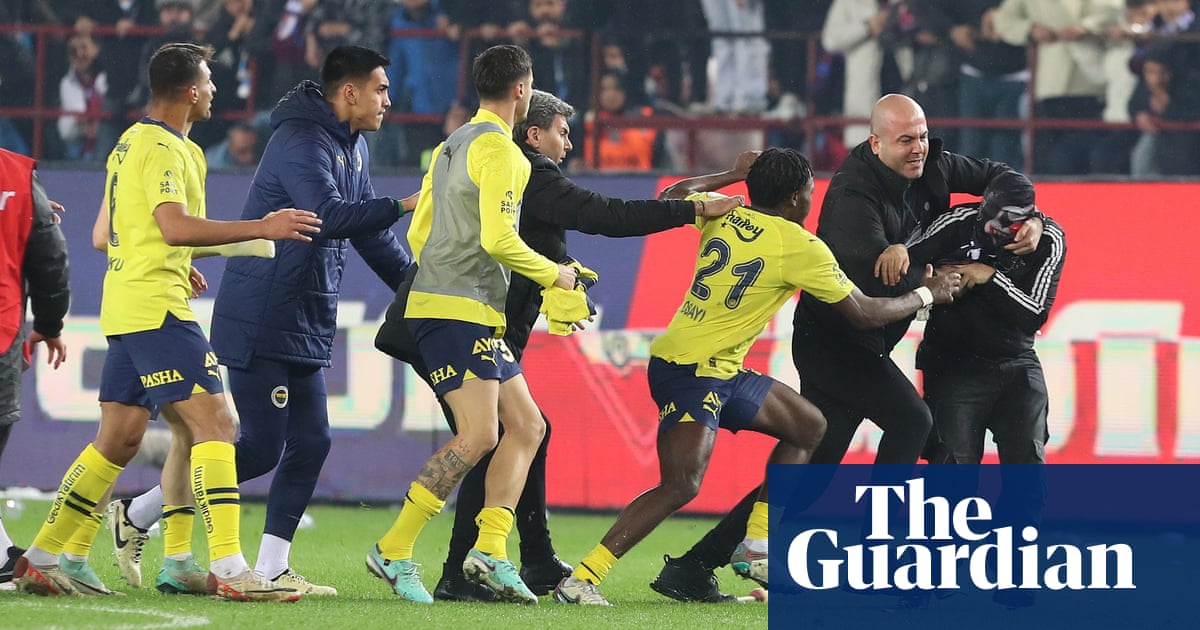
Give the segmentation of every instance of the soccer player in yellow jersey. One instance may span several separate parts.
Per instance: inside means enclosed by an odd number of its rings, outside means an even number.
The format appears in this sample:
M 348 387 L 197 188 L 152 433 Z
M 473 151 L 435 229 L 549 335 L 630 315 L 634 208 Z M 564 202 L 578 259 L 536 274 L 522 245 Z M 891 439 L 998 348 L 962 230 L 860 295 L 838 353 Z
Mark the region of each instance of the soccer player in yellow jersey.
M 806 157 L 788 148 L 741 154 L 732 170 L 684 180 L 664 190 L 663 198 L 705 199 L 714 190 L 745 179 L 752 203 L 717 219 L 697 218 L 701 239 L 694 278 L 665 333 L 651 343 L 648 376 L 651 393 L 659 408 L 658 448 L 661 482 L 640 495 L 627 506 L 601 541 L 555 589 L 555 600 L 568 604 L 610 605 L 597 588 L 616 561 L 671 514 L 697 495 L 719 428 L 760 432 L 779 440 L 767 463 L 805 464 L 824 434 L 825 420 L 818 409 L 789 387 L 743 366 L 744 357 L 773 315 L 799 288 L 832 305 L 856 326 L 876 326 L 914 314 L 925 305 L 951 302 L 961 279 L 955 274 L 934 277 L 928 267 L 924 284 L 913 292 L 891 299 L 867 297 L 849 281 L 824 243 L 801 226 L 811 206 L 814 174 Z M 767 487 L 765 480 L 749 520 L 746 537 L 735 553 L 731 563 L 765 571 L 767 550 Z
M 507 558 L 506 541 L 514 523 L 514 511 L 534 455 L 544 436 L 544 424 L 515 358 L 503 341 L 509 269 L 543 286 L 574 291 L 575 269 L 558 264 L 535 252 L 518 236 L 516 225 L 531 166 L 512 139 L 512 127 L 525 119 L 532 94 L 532 60 L 522 48 L 503 44 L 485 50 L 473 62 L 473 78 L 481 106 L 473 118 L 435 149 L 432 163 L 423 180 L 408 237 L 418 267 L 407 304 L 406 322 L 426 363 L 435 392 L 449 405 L 458 423 L 458 433 L 425 463 L 406 495 L 404 505 L 393 526 L 368 553 L 366 563 L 371 572 L 388 582 L 396 594 L 409 601 L 433 603 L 412 560 L 415 540 L 426 522 L 443 508 L 446 499 L 470 469 L 489 451 L 496 449 L 487 473 L 484 506 L 477 516 L 479 537 L 462 565 L 466 577 L 493 590 L 501 600 L 533 604 L 538 601 Z
M 190 448 L 190 477 L 171 480 L 176 493 L 192 492 L 207 531 L 211 564 L 207 590 L 221 598 L 254 601 L 294 601 L 301 596 L 295 589 L 280 588 L 250 570 L 239 546 L 239 500 L 232 443 L 237 431 L 225 400 L 216 359 L 188 304 L 192 256 L 202 248 L 232 244 L 260 238 L 310 240 L 320 222 L 312 212 L 285 208 L 256 221 L 215 221 L 206 219 L 204 184 L 207 170 L 201 149 L 186 137 L 194 121 L 209 119 L 215 90 L 208 65 L 212 47 L 171 43 L 157 49 L 149 64 L 151 99 L 147 116 L 128 128 L 110 155 L 102 212 L 106 212 L 108 264 L 101 307 L 101 327 L 110 344 L 100 382 L 101 424 L 96 438 L 69 467 L 45 523 L 13 572 L 22 591 L 45 595 L 70 595 L 78 592 L 59 567 L 59 555 L 73 533 L 94 518 L 94 509 L 138 448 L 154 408 L 162 407 L 175 441 Z M 166 527 L 191 533 L 192 514 L 183 509 Z

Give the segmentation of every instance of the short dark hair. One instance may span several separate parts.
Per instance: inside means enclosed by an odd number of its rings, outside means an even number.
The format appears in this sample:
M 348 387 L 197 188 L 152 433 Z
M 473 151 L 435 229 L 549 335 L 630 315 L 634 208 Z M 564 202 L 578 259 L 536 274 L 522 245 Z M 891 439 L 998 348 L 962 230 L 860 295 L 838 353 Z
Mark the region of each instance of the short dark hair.
M 194 84 L 200 75 L 201 64 L 212 59 L 214 49 L 211 45 L 180 42 L 164 44 L 155 51 L 149 62 L 148 72 L 152 99 L 172 98 L 177 91 Z
M 391 62 L 389 58 L 369 48 L 349 45 L 335 47 L 326 57 L 321 72 L 321 84 L 322 92 L 328 96 L 345 82 L 359 83 L 365 81 L 376 68 L 390 66 Z
M 556 116 L 560 115 L 567 119 L 571 118 L 576 110 L 569 104 L 554 95 L 541 90 L 534 89 L 532 94 L 528 113 L 524 121 L 514 126 L 513 132 L 514 140 L 523 144 L 527 138 L 527 133 L 530 128 L 535 126 L 544 129 L 549 129 L 554 122 Z
M 517 45 L 505 44 L 493 46 L 482 52 L 474 59 L 472 72 L 475 89 L 480 100 L 494 100 L 503 99 L 514 84 L 532 73 L 532 60 L 527 51 Z
M 772 208 L 786 201 L 789 196 L 806 188 L 813 179 L 813 171 L 811 163 L 802 153 L 790 148 L 770 148 L 762 152 L 750 167 L 746 180 L 747 188 L 752 202 L 757 206 Z

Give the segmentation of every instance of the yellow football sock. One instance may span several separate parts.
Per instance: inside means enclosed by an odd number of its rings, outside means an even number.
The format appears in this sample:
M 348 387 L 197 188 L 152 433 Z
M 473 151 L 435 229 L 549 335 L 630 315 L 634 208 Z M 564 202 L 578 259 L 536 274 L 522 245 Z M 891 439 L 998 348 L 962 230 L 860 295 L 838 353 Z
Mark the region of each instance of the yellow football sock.
M 594 585 L 599 585 L 605 578 L 618 559 L 603 544 L 599 544 L 587 554 L 574 570 L 573 577 L 588 582 Z
M 479 529 L 475 548 L 482 552 L 499 559 L 507 559 L 507 537 L 513 528 L 515 517 L 515 513 L 510 507 L 484 507 L 477 516 L 475 521 Z
M 191 543 L 195 513 L 195 506 L 176 506 L 164 505 L 161 526 L 164 545 L 164 556 L 181 559 L 177 556 L 192 554 Z
M 751 515 L 748 519 L 746 537 L 750 539 L 765 540 L 768 538 L 768 505 L 766 502 L 756 501 L 753 506 Z
M 96 504 L 123 469 L 109 461 L 90 443 L 69 467 L 64 477 L 46 520 L 33 541 L 35 547 L 51 554 L 60 554 L 70 537 L 87 522 L 91 520 Z
M 72 535 L 63 548 L 63 553 L 75 560 L 84 560 L 88 557 L 92 545 L 101 525 L 103 518 L 102 514 L 92 513 L 89 518 L 84 520 Z
M 193 491 L 196 499 L 196 506 L 203 519 L 207 535 L 210 561 L 214 561 L 241 553 L 239 538 L 240 518 L 240 501 L 236 473 L 234 444 L 217 441 L 208 441 L 193 445 L 191 451 Z
M 400 513 L 391 527 L 378 543 L 380 553 L 385 560 L 406 560 L 412 558 L 416 538 L 427 522 L 444 508 L 445 501 L 439 499 L 425 487 L 413 482 L 410 486 Z

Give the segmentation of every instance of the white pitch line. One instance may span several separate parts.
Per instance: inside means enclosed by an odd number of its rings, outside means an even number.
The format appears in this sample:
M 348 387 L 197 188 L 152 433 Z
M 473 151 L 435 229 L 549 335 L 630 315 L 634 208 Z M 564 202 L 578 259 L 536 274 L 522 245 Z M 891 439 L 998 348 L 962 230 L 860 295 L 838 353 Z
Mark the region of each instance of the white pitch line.
M 139 624 L 127 624 L 109 627 L 119 630 L 145 630 L 195 627 L 208 625 L 212 622 L 205 617 L 182 615 L 177 615 L 165 612 L 107 606 L 84 605 L 82 606 L 70 606 L 70 610 L 83 610 L 124 615 L 139 615 L 156 617 L 162 621 Z M 62 609 L 64 601 L 58 600 L 53 602 L 24 599 L 6 601 L 6 606 L 21 606 L 33 608 L 49 608 Z

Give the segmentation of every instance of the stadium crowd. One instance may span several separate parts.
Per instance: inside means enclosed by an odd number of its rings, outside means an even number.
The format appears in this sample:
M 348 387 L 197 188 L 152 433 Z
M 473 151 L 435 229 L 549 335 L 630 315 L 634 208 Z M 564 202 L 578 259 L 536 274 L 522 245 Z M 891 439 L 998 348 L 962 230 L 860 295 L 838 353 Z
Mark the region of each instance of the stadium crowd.
M 511 42 L 528 48 L 540 88 L 577 106 L 572 142 L 583 149 L 564 165 L 604 170 L 689 169 L 688 157 L 715 144 L 723 148 L 721 165 L 741 150 L 768 145 L 807 147 L 817 169 L 831 171 L 866 134 L 861 123 L 813 130 L 810 139 L 799 126 L 766 126 L 767 121 L 843 115 L 863 122 L 877 96 L 895 91 L 919 99 L 932 118 L 1004 119 L 1010 126 L 939 125 L 947 148 L 1024 167 L 1022 118 L 1092 120 L 1096 127 L 1036 130 L 1032 172 L 1042 175 L 1108 174 L 1147 178 L 1200 174 L 1199 131 L 1185 127 L 1200 117 L 1195 8 L 1190 0 L 806 0 L 682 0 L 675 2 L 572 0 L 50 0 L 31 2 L 0 1 L 0 24 L 19 26 L 0 32 L 0 50 L 5 51 L 0 108 L 62 108 L 61 118 L 45 121 L 40 159 L 101 163 L 120 132 L 141 113 L 149 93 L 143 77 L 150 53 L 165 41 L 190 40 L 214 45 L 215 122 L 194 134 L 216 168 L 252 168 L 269 132 L 268 111 L 300 79 L 316 79 L 324 56 L 339 44 L 361 45 L 384 52 L 393 62 L 388 71 L 394 121 L 371 139 L 377 168 L 418 168 L 445 133 L 443 120 L 457 121 L 475 105 L 462 62 L 492 44 Z M 602 124 L 609 117 L 728 115 L 762 120 L 765 131 L 698 131 Z M 0 147 L 31 154 L 34 118 L 0 117 Z M 772 36 L 772 32 L 809 33 L 821 44 L 813 48 L 805 37 Z M 47 37 L 43 67 L 37 69 L 37 37 Z M 26 87 L 44 81 L 43 103 Z M 59 27 L 37 34 L 20 26 Z

